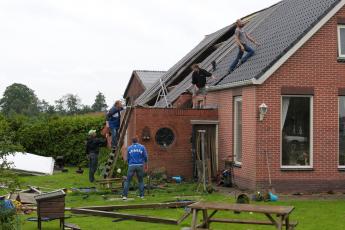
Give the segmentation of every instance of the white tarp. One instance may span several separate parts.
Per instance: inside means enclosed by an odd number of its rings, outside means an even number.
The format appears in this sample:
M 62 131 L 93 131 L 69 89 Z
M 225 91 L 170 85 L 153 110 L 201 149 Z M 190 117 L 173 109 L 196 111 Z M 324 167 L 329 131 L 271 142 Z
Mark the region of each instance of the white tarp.
M 51 157 L 47 157 L 39 156 L 34 154 L 17 152 L 18 153 L 11 154 L 6 156 L 6 160 L 8 163 L 12 163 L 11 166 L 12 169 L 25 172 L 32 174 L 41 174 L 52 175 L 53 173 L 55 160 Z

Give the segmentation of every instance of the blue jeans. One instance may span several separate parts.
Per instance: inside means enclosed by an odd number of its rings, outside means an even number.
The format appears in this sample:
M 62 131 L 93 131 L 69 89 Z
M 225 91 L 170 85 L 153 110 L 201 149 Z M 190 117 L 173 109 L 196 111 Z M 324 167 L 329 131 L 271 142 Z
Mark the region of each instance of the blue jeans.
M 92 153 L 90 153 L 89 156 L 89 180 L 90 182 L 94 182 L 95 178 L 94 179 L 94 175 L 97 169 L 98 163 L 98 154 Z
M 112 139 L 111 146 L 113 149 L 117 144 L 117 138 L 118 128 L 110 128 L 111 136 Z
M 254 55 L 255 51 L 249 46 L 245 44 L 244 45 L 244 49 L 247 53 L 245 57 L 242 60 L 242 57 L 244 53 L 241 49 L 242 48 L 238 47 L 239 49 L 236 59 L 234 60 L 230 66 L 229 72 L 230 71 L 232 72 L 236 67 L 239 61 L 241 60 L 241 64 L 245 63 L 250 57 Z
M 134 172 L 136 174 L 138 181 L 139 185 L 139 189 L 140 195 L 142 198 L 144 195 L 144 181 L 143 183 L 144 172 L 143 165 L 129 165 L 128 169 L 127 178 L 124 184 L 123 196 L 127 197 L 128 195 L 129 186 L 132 178 L 134 176 Z

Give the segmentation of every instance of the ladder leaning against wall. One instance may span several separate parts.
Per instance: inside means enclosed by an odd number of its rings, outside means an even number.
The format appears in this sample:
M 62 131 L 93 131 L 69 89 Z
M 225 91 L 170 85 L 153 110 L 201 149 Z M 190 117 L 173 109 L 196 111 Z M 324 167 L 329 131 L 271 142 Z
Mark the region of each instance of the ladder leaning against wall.
M 121 122 L 119 130 L 117 134 L 117 142 L 115 146 L 112 150 L 108 157 L 104 170 L 102 174 L 103 179 L 108 179 L 112 178 L 115 167 L 118 159 L 121 152 L 121 149 L 123 145 L 125 136 L 126 136 L 126 132 L 129 122 L 130 117 L 132 112 L 132 107 L 127 105 L 124 116 Z

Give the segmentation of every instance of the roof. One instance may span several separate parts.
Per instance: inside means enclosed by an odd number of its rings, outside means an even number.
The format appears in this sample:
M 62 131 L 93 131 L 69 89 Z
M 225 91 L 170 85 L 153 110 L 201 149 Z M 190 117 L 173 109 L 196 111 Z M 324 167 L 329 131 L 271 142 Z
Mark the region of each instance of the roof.
M 339 0 L 284 0 L 278 4 L 270 14 L 253 29 L 251 30 L 250 34 L 262 45 L 257 48 L 254 56 L 221 81 L 219 85 L 252 79 L 259 79 L 263 74 L 267 70 L 276 62 L 301 39 L 331 10 L 341 1 Z M 225 75 L 228 70 L 230 64 L 237 54 L 237 49 L 232 49 L 226 57 L 219 64 L 218 69 L 214 75 L 221 76 Z
M 144 70 L 134 70 L 128 83 L 124 93 L 124 97 L 126 97 L 128 91 L 130 86 L 132 83 L 134 77 L 137 77 L 141 84 L 145 90 L 149 88 L 161 77 L 166 73 L 166 71 L 162 71 Z
M 201 61 L 200 67 L 210 71 L 212 68 L 211 62 L 215 60 L 217 63 L 217 69 L 213 73 L 218 79 L 217 81 L 208 83 L 211 89 L 219 89 L 248 84 L 261 84 L 285 61 L 300 47 L 333 15 L 345 4 L 345 0 L 284 0 L 268 8 L 248 16 L 248 21 L 244 29 L 256 39 L 261 45 L 255 49 L 255 55 L 242 65 L 229 74 L 227 72 L 231 63 L 235 59 L 238 49 L 233 35 L 225 41 L 214 51 Z M 168 71 L 163 77 L 167 85 L 187 64 L 186 60 L 195 60 L 195 56 L 204 49 L 215 43 L 215 39 L 210 37 L 220 37 L 227 31 L 233 28 L 233 24 L 209 36 L 206 36 L 204 40 Z M 175 101 L 183 92 L 190 90 L 191 82 L 191 72 L 167 95 L 169 102 Z M 142 95 L 137 102 L 143 104 L 148 102 L 157 92 L 157 86 L 155 84 Z M 155 106 L 164 107 L 165 103 L 161 101 Z
M 216 40 L 224 34 L 230 29 L 230 25 L 221 29 L 216 32 L 206 36 L 205 37 L 200 43 L 187 54 L 173 66 L 162 76 L 162 80 L 167 84 L 171 83 L 182 69 L 186 67 L 187 63 L 192 62 L 198 54 L 202 52 L 210 46 L 212 42 Z M 157 95 L 161 87 L 159 81 L 157 81 L 148 89 L 141 95 L 136 99 L 135 104 L 143 105 L 153 98 Z
M 141 70 L 136 70 L 134 71 L 140 79 L 146 89 L 150 87 L 160 78 L 167 72 L 165 71 L 159 71 Z

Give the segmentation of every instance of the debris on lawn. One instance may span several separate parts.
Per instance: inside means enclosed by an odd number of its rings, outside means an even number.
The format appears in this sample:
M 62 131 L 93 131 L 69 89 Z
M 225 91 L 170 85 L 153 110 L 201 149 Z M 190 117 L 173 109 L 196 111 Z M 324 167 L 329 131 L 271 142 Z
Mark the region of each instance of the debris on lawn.
M 8 195 L 8 199 L 17 201 L 24 205 L 29 205 L 27 204 L 36 205 L 36 201 L 34 198 L 35 196 L 40 194 L 42 193 L 38 188 L 29 186 L 29 189 L 20 191 L 19 192 L 15 192 Z
M 145 222 L 167 224 L 178 225 L 190 215 L 190 210 L 185 210 L 185 212 L 179 219 L 163 218 L 142 215 L 130 214 L 114 212 L 114 210 L 150 209 L 169 208 L 184 208 L 193 203 L 196 203 L 193 201 L 177 201 L 179 202 L 159 203 L 140 204 L 126 205 L 122 205 L 100 206 L 94 206 L 75 208 L 71 208 L 70 211 L 75 214 L 85 214 L 95 216 L 102 216 L 104 217 L 119 218 L 115 221 L 129 220 L 133 220 Z
M 45 157 L 29 153 L 15 152 L 17 153 L 11 154 L 6 156 L 5 159 L 7 162 L 11 163 L 11 169 L 19 172 L 34 175 L 51 175 L 53 174 L 54 166 L 54 159 L 51 157 Z M 2 161 L 0 158 L 0 163 L 2 163 Z

